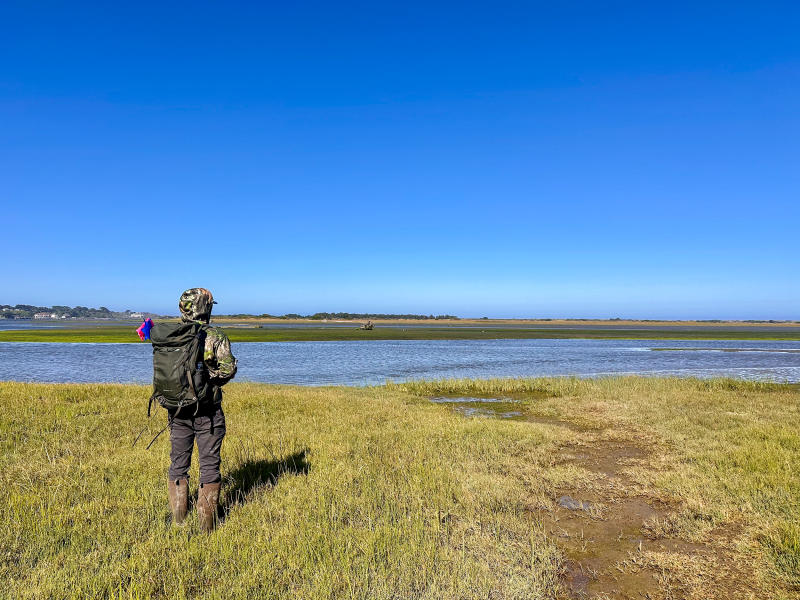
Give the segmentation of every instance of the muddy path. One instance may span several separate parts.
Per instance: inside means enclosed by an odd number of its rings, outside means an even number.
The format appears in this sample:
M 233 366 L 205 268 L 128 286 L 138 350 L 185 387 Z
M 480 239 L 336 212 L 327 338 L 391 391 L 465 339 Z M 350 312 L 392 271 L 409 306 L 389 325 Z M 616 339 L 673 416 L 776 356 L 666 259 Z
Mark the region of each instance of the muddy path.
M 677 517 L 686 508 L 683 499 L 637 481 L 636 472 L 663 470 L 666 449 L 622 428 L 589 429 L 564 420 L 527 414 L 519 402 L 532 394 L 524 394 L 519 397 L 463 396 L 452 394 L 431 398 L 433 402 L 450 404 L 453 409 L 466 417 L 503 418 L 568 429 L 570 441 L 555 449 L 550 458 L 550 466 L 570 465 L 590 476 L 576 478 L 574 483 L 554 486 L 548 490 L 550 506 L 530 506 L 531 517 L 541 523 L 564 557 L 562 581 L 566 598 L 577 599 L 693 600 L 698 599 L 753 600 L 773 597 L 756 575 L 756 568 L 742 553 L 738 546 L 748 544 L 748 535 L 743 524 L 731 522 L 688 540 L 682 538 L 674 524 Z
M 657 490 L 638 484 L 631 476 L 631 468 L 655 468 L 651 449 L 625 435 L 605 430 L 589 433 L 561 420 L 556 425 L 571 428 L 579 434 L 579 441 L 561 446 L 553 456 L 554 464 L 571 464 L 586 470 L 594 476 L 588 484 L 551 489 L 552 509 L 538 511 L 547 532 L 561 550 L 565 559 L 563 581 L 568 599 L 611 598 L 645 600 L 670 600 L 704 598 L 749 599 L 762 598 L 763 591 L 756 587 L 752 566 L 738 559 L 734 549 L 743 528 L 733 524 L 715 529 L 698 541 L 692 542 L 669 536 L 668 524 L 682 508 L 682 499 L 667 496 Z M 550 423 L 547 419 L 531 418 L 535 422 Z

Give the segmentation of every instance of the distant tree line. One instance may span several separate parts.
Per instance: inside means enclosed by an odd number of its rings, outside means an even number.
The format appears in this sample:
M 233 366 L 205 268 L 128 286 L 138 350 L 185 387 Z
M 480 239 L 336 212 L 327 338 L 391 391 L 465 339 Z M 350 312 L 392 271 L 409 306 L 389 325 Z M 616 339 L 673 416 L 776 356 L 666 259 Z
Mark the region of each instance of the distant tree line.
M 9 305 L 0 305 L 0 316 L 8 319 L 23 318 L 32 318 L 35 314 L 40 313 L 54 314 L 59 318 L 63 316 L 79 318 L 111 318 L 118 315 L 105 307 L 95 308 L 91 308 L 80 306 L 73 307 L 57 305 L 50 307 L 19 304 L 13 306 Z
M 321 320 L 325 319 L 332 320 L 361 320 L 365 319 L 388 320 L 396 320 L 400 319 L 409 320 L 458 320 L 458 316 L 446 315 L 440 315 L 436 316 L 432 315 L 398 314 L 381 314 L 359 313 L 321 313 L 316 313 L 305 318 L 313 320 Z
M 332 320 L 364 320 L 368 319 L 383 320 L 397 320 L 401 319 L 410 320 L 458 320 L 460 317 L 449 315 L 436 315 L 396 314 L 370 313 L 333 313 L 322 312 L 311 315 L 304 315 L 293 313 L 277 316 L 265 313 L 260 315 L 244 314 L 214 315 L 218 318 L 252 319 L 256 318 L 285 319 Z

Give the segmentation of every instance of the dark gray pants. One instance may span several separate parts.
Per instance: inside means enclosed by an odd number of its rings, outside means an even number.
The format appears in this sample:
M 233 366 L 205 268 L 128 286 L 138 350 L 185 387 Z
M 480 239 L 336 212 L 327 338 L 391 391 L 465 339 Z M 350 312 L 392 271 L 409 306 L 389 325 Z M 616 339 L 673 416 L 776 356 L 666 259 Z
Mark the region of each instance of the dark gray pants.
M 174 481 L 187 478 L 190 466 L 193 447 L 196 440 L 198 449 L 200 476 L 199 484 L 211 484 L 221 482 L 220 465 L 221 461 L 220 454 L 222 443 L 226 432 L 225 417 L 220 404 L 202 404 L 197 415 L 194 414 L 195 406 L 187 407 L 177 412 L 170 411 L 171 424 L 170 429 L 171 450 L 170 454 L 171 464 L 169 470 L 169 480 Z

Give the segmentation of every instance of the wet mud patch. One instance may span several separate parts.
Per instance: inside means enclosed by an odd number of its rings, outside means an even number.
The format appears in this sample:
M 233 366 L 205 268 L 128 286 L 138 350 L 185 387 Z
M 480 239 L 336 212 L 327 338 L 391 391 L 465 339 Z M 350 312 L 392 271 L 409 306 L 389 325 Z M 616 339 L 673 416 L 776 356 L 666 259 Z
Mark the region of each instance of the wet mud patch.
M 567 598 L 585 599 L 600 598 L 671 600 L 702 598 L 758 598 L 753 567 L 735 557 L 735 540 L 742 531 L 734 525 L 719 528 L 697 543 L 656 533 L 652 525 L 671 520 L 682 507 L 680 500 L 639 484 L 629 476 L 633 467 L 652 467 L 649 450 L 628 439 L 614 439 L 608 431 L 581 435 L 580 441 L 563 446 L 556 451 L 552 464 L 573 465 L 594 475 L 590 482 L 557 486 L 550 490 L 551 507 L 533 510 L 565 558 L 562 578 Z

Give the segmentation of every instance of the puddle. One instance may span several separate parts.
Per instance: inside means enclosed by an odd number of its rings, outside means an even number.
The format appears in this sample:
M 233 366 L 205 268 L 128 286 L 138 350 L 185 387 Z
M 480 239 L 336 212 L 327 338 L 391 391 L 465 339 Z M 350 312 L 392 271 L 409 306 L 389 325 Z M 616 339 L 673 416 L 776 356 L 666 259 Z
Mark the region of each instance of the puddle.
M 509 419 L 562 427 L 578 432 L 584 432 L 590 429 L 572 422 L 529 414 L 523 409 L 524 405 L 532 400 L 548 398 L 551 396 L 543 392 L 522 392 L 520 393 L 513 393 L 506 396 L 492 395 L 476 395 L 466 396 L 458 394 L 442 394 L 428 398 L 435 403 L 452 405 L 453 410 L 466 417 L 485 417 Z
M 456 395 L 440 395 L 429 398 L 433 403 L 450 404 L 454 410 L 466 417 L 484 417 L 521 420 L 525 417 L 520 400 L 504 397 L 496 397 L 488 396 L 484 397 Z
M 592 505 L 588 502 L 584 502 L 573 499 L 571 496 L 566 495 L 562 496 L 558 499 L 558 507 L 565 508 L 571 510 L 588 510 Z
M 467 417 L 488 417 L 510 419 L 521 417 L 524 413 L 517 411 L 501 411 L 493 407 L 488 408 L 479 406 L 459 406 L 455 408 L 455 410 Z

